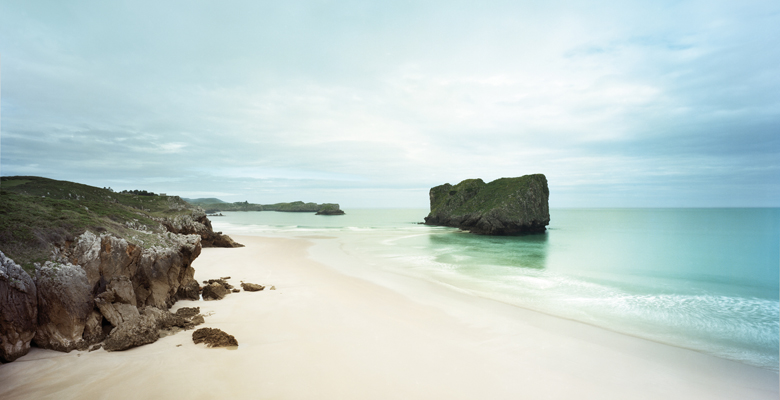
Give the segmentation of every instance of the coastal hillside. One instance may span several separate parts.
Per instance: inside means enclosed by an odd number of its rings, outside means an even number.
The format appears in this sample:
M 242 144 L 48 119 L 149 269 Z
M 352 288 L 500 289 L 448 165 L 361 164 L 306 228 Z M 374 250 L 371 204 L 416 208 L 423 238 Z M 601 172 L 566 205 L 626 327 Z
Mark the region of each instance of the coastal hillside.
M 478 234 L 501 235 L 544 232 L 550 220 L 548 203 L 549 193 L 546 177 L 542 174 L 535 174 L 512 178 L 503 178 L 487 183 L 480 179 L 467 179 L 454 186 L 448 183 L 430 189 L 430 213 L 425 219 L 425 224 L 455 227 Z
M 210 204 L 221 203 L 227 203 L 217 198 L 198 198 L 196 199 L 182 198 L 182 200 L 194 205 Z
M 167 311 L 178 299 L 199 299 L 199 285 L 194 279 L 192 263 L 199 255 L 203 246 L 226 247 L 242 246 L 218 232 L 214 232 L 203 210 L 186 203 L 177 196 L 158 195 L 140 190 L 118 193 L 110 189 L 38 177 L 0 177 L 0 305 L 0 362 L 11 362 L 27 353 L 31 343 L 42 348 L 64 351 L 82 349 L 104 342 L 115 351 L 155 341 L 158 327 L 169 324 L 173 317 Z
M 32 263 L 46 261 L 56 245 L 70 240 L 88 230 L 98 233 L 107 233 L 126 239 L 143 247 L 149 247 L 157 243 L 159 234 L 166 232 L 201 235 L 203 247 L 230 247 L 227 237 L 213 231 L 203 210 L 184 201 L 177 196 L 159 195 L 143 191 L 133 191 L 146 194 L 118 193 L 108 188 L 99 188 L 73 182 L 26 176 L 0 177 L 0 250 L 28 270 L 32 269 Z

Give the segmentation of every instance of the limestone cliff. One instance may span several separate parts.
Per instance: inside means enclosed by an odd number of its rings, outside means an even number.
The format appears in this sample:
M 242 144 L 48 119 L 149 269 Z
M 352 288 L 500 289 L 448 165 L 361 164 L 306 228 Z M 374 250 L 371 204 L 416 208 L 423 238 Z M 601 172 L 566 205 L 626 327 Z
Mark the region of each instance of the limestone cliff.
M 449 184 L 437 186 L 429 190 L 431 212 L 425 219 L 425 224 L 455 227 L 478 234 L 501 235 L 544 232 L 550 220 L 548 203 L 549 193 L 546 178 L 542 173 L 513 178 L 501 178 L 486 184 L 480 179 L 465 180 L 454 186 Z
M 0 361 L 10 362 L 27 353 L 31 343 L 39 347 L 63 351 L 85 348 L 91 344 L 109 340 L 112 349 L 117 350 L 147 342 L 168 317 L 167 309 L 179 299 L 199 299 L 199 287 L 194 278 L 192 263 L 200 253 L 203 241 L 212 246 L 237 247 L 231 239 L 212 230 L 211 225 L 202 210 L 191 206 L 175 196 L 124 194 L 79 184 L 36 177 L 2 177 L 0 181 L 0 313 Z M 132 333 L 142 331 L 150 334 L 143 341 L 127 340 Z
M 66 242 L 55 254 L 55 260 L 36 265 L 35 280 L 38 291 L 38 307 L 37 330 L 33 342 L 39 347 L 63 351 L 83 348 L 113 335 L 116 330 L 124 325 L 140 322 L 140 307 L 151 307 L 165 311 L 179 299 L 198 300 L 198 286 L 191 263 L 201 253 L 200 237 L 196 235 L 161 234 L 158 242 L 147 248 L 129 243 L 124 239 L 108 234 L 97 235 L 88 230 L 71 242 Z
M 190 214 L 180 215 L 174 217 L 164 218 L 160 220 L 161 224 L 170 232 L 180 234 L 195 234 L 200 235 L 202 247 L 243 247 L 243 245 L 234 241 L 230 237 L 219 232 L 214 232 L 210 221 L 204 212 L 197 210 Z
M 0 362 L 10 362 L 26 354 L 29 350 L 30 343 L 35 335 L 37 323 L 37 291 L 33 280 L 20 266 L 0 252 Z

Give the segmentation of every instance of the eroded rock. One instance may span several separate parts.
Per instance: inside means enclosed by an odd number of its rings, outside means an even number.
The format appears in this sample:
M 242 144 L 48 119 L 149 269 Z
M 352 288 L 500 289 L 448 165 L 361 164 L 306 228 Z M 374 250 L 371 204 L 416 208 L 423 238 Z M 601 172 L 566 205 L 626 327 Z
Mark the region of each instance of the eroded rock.
M 37 266 L 35 280 L 38 298 L 38 321 L 36 333 L 34 339 L 36 345 L 43 348 L 69 352 L 74 349 L 84 347 L 88 344 L 82 338 L 87 319 L 92 312 L 94 305 L 86 273 L 80 266 L 68 263 L 62 264 L 48 261 L 41 265 Z
M 514 178 L 501 178 L 486 184 L 480 179 L 465 180 L 454 186 L 446 184 L 435 187 L 430 190 L 430 214 L 424 219 L 427 225 L 440 225 L 460 228 L 477 234 L 502 235 L 544 232 L 550 220 L 548 202 L 549 192 L 546 178 L 542 173 Z
M 220 300 L 224 298 L 229 293 L 228 289 L 219 283 L 215 282 L 203 287 L 202 295 L 204 300 Z
M 221 347 L 238 346 L 238 343 L 234 336 L 230 335 L 219 329 L 213 328 L 201 328 L 193 332 L 193 340 L 195 344 L 203 343 L 210 347 Z
M 261 291 L 265 288 L 265 286 L 257 284 L 242 282 L 241 284 L 242 288 L 246 291 L 252 292 Z
M 35 336 L 37 321 L 37 291 L 33 280 L 20 266 L 0 252 L 0 362 L 10 362 L 24 355 L 29 351 L 30 343 Z
M 107 351 L 119 351 L 155 342 L 159 338 L 183 329 L 191 329 L 195 326 L 204 322 L 203 316 L 199 314 L 199 308 L 183 308 L 174 313 L 154 307 L 144 307 L 140 312 L 138 317 L 124 322 L 113 329 L 103 345 Z

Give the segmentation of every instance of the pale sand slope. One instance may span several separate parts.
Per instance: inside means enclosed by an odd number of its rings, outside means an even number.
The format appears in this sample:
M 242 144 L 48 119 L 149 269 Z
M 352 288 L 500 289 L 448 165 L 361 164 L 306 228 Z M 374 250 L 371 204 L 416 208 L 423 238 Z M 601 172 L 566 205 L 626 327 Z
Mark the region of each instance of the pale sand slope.
M 430 297 L 411 297 L 363 279 L 347 276 L 306 257 L 306 240 L 235 237 L 248 247 L 233 249 L 205 249 L 195 263 L 197 280 L 231 275 L 233 285 L 241 281 L 276 285 L 278 290 L 232 294 L 222 301 L 179 301 L 175 307 L 200 306 L 203 313 L 211 313 L 204 326 L 220 328 L 235 336 L 240 344 L 237 350 L 213 349 L 191 343 L 191 330 L 164 338 L 153 344 L 123 352 L 72 352 L 68 354 L 36 349 L 20 360 L 0 366 L 0 399 L 186 398 L 293 399 L 778 399 L 778 373 L 636 338 L 478 298 L 410 278 L 404 278 L 420 291 L 430 291 Z

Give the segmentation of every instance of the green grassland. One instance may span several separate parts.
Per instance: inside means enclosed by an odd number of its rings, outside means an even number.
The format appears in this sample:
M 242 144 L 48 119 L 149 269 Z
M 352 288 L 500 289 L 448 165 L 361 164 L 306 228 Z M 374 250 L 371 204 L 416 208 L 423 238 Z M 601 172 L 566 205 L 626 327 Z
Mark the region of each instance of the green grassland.
M 81 184 L 38 177 L 1 177 L 0 182 L 0 250 L 29 271 L 33 268 L 33 263 L 47 260 L 55 243 L 70 241 L 88 229 L 97 233 L 108 232 L 141 246 L 147 247 L 157 244 L 159 235 L 154 234 L 165 232 L 156 219 L 191 213 L 194 208 L 176 196 L 150 196 L 116 193 L 110 190 Z

